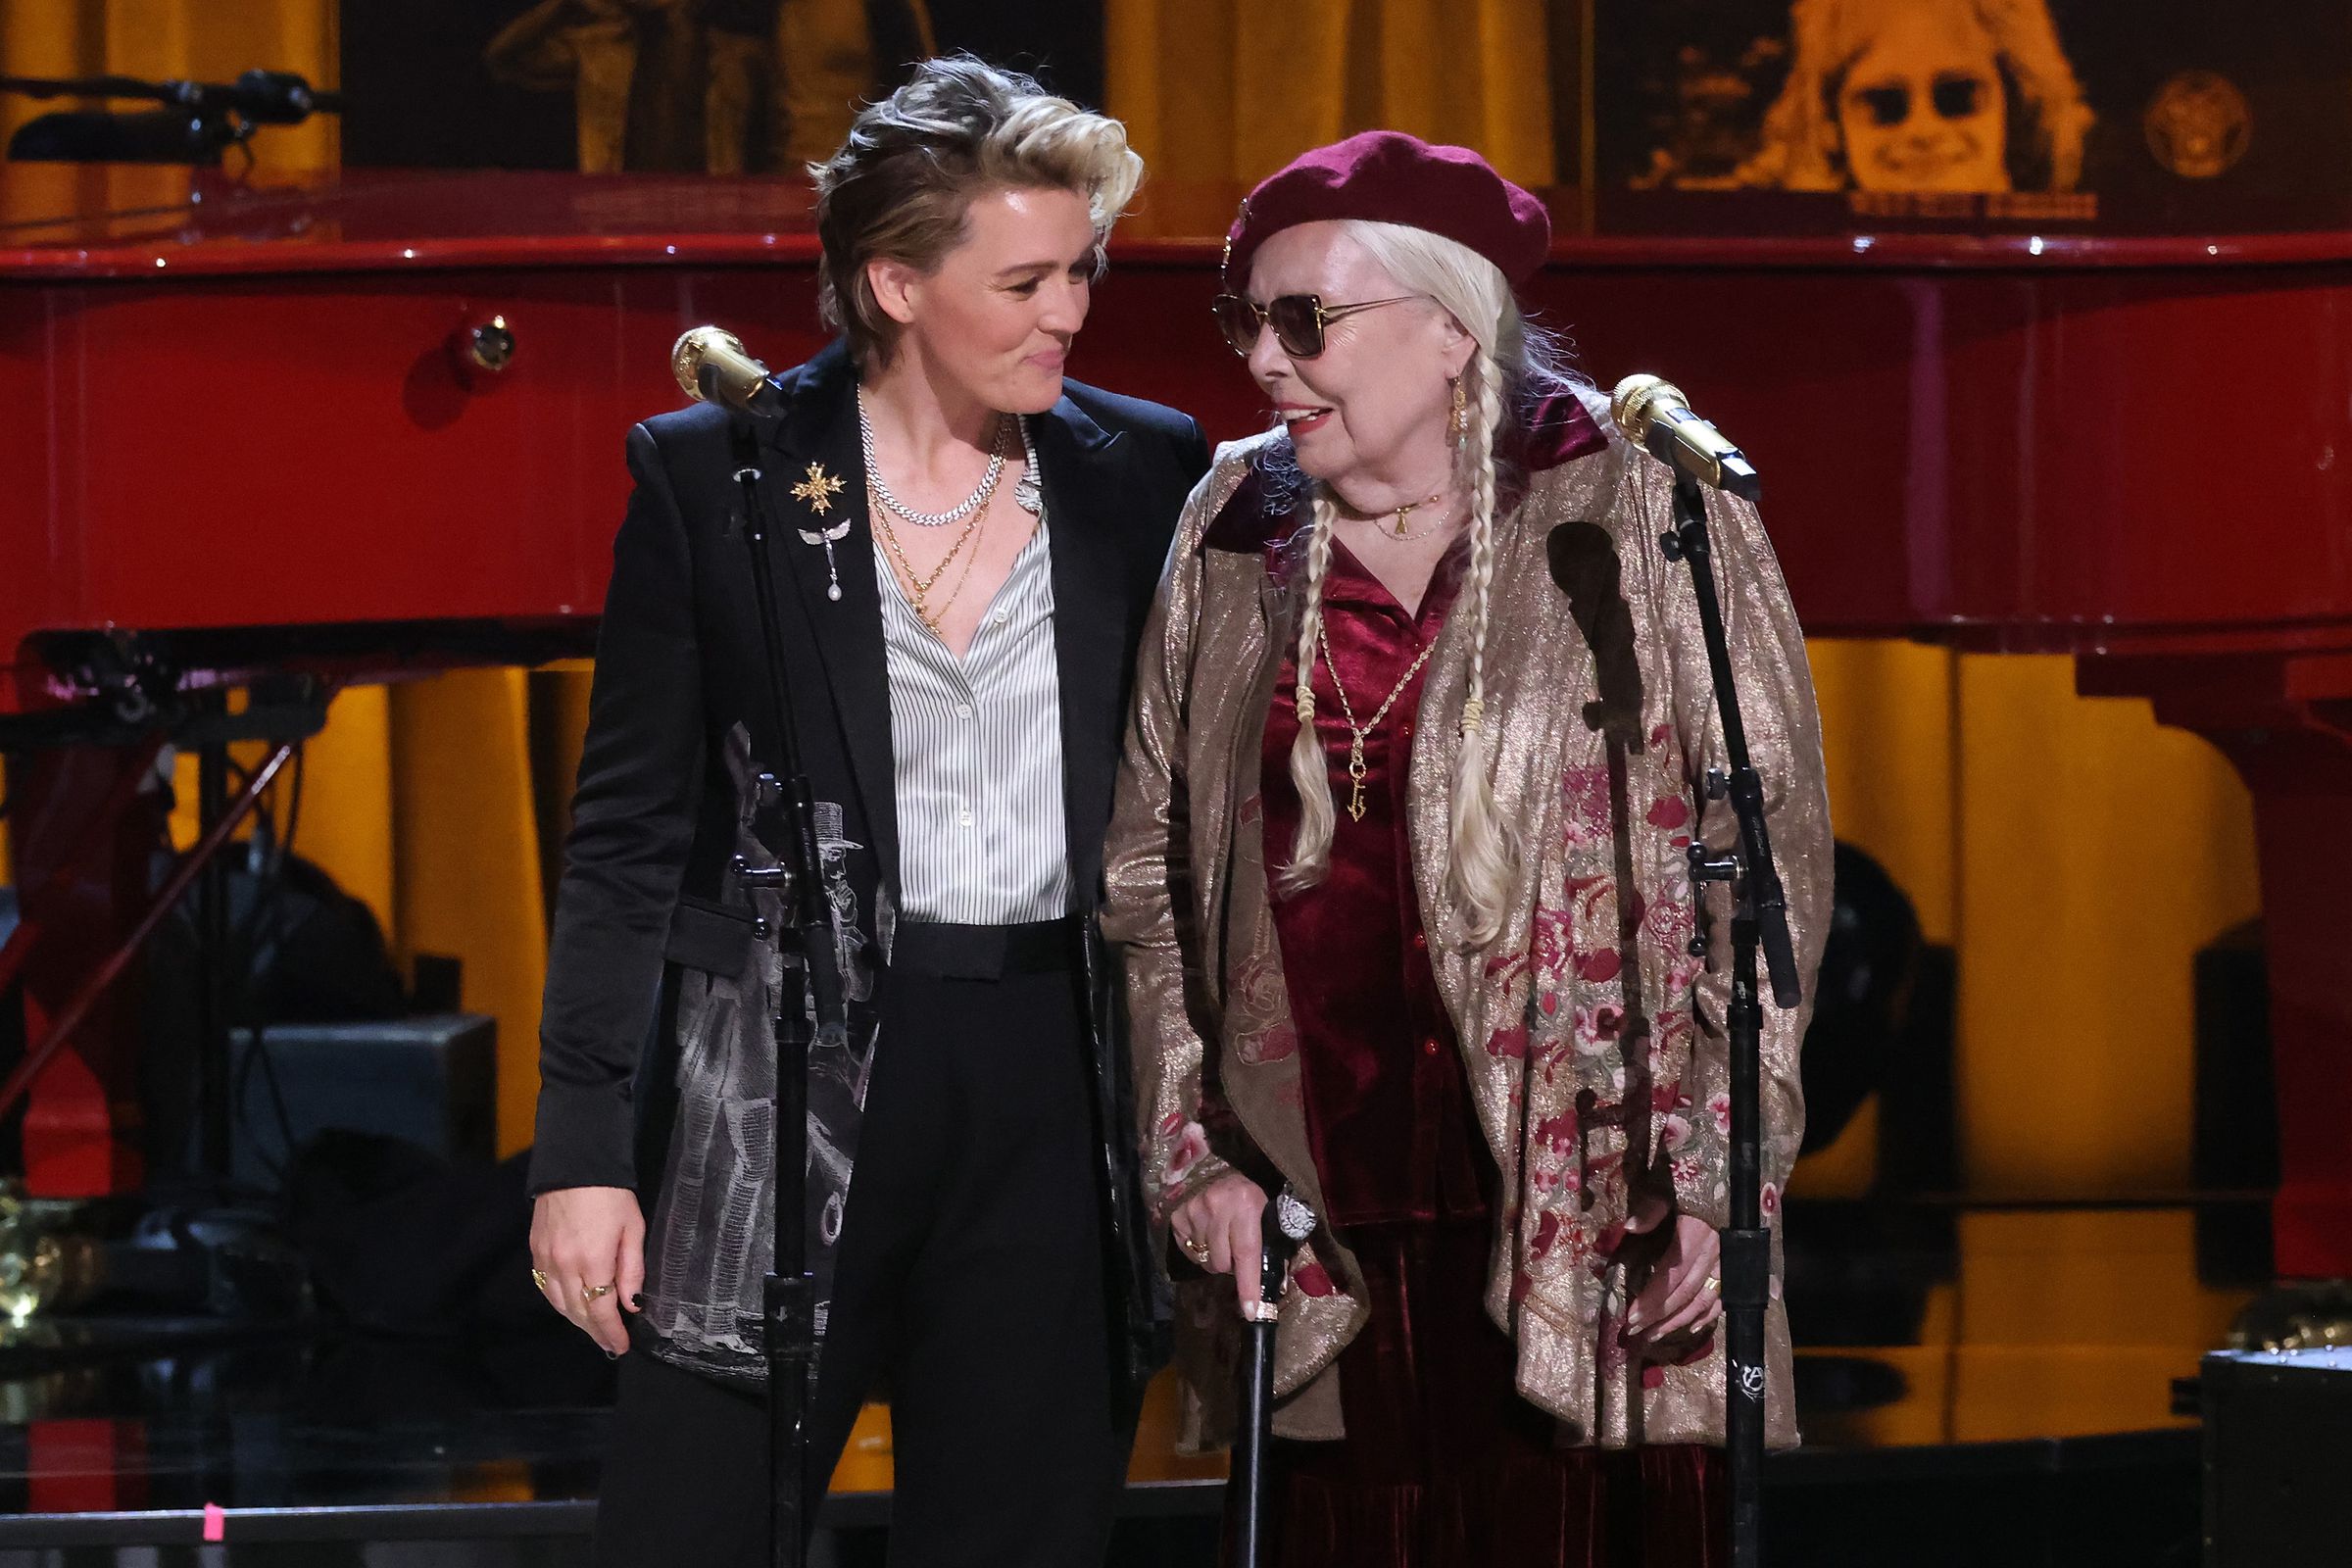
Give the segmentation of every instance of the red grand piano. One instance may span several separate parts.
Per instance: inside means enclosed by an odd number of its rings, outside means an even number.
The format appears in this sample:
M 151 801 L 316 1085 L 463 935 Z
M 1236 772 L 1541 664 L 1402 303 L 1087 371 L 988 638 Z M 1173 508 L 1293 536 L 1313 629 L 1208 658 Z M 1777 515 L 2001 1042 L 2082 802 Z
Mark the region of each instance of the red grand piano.
M 14 503 L 0 522 L 0 735 L 15 753 L 11 823 L 25 920 L 0 966 L 24 977 L 30 1041 L 72 1038 L 33 1082 L 24 1148 L 34 1189 L 60 1195 L 117 1189 L 135 1178 L 123 1121 L 134 1037 L 95 985 L 150 902 L 133 788 L 159 734 L 297 733 L 328 683 L 448 663 L 532 661 L 588 648 L 625 481 L 617 445 L 626 423 L 676 404 L 666 354 L 683 326 L 718 320 L 779 367 L 815 348 L 811 241 L 801 195 L 780 183 L 518 175 L 380 176 L 280 191 L 209 184 L 134 212 L 86 170 L 61 181 L 52 210 L 0 231 L 0 467 Z M 2340 979 L 2352 850 L 2333 829 L 2352 793 L 2352 237 L 2322 234 L 2196 240 L 2075 238 L 1563 239 L 1536 294 L 1576 323 L 1586 364 L 1677 371 L 1700 408 L 1767 461 L 1772 526 L 1803 617 L 1814 633 L 1904 636 L 1984 650 L 2072 653 L 2084 692 L 2151 697 L 2162 719 L 2205 734 L 2236 762 L 2256 800 L 2285 1179 L 2275 1202 L 2277 1264 L 2285 1276 L 2352 1276 L 2352 999 Z M 1254 424 L 1253 397 L 1207 323 L 1216 243 L 1125 237 L 1082 349 L 1083 376 L 1192 408 L 1219 435 Z M 241 716 L 216 701 L 231 682 L 256 693 Z M 237 808 L 220 780 L 209 804 L 221 822 Z

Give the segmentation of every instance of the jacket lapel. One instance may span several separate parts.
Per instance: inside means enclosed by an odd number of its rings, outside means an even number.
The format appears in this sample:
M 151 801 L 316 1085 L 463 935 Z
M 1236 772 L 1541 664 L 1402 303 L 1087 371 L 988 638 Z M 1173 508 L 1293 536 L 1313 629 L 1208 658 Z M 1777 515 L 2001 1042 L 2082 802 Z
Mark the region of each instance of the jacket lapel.
M 881 612 L 855 403 L 855 368 L 840 344 L 808 362 L 792 390 L 790 407 L 771 431 L 772 462 L 760 490 L 771 514 L 771 548 L 784 564 L 784 579 L 793 584 L 823 667 L 884 880 L 895 903 L 899 885 L 899 853 L 889 695 Z M 823 536 L 835 533 L 829 556 Z M 840 599 L 830 597 L 837 575 Z
M 1098 903 L 1102 859 L 1124 716 L 1119 699 L 1129 653 L 1131 606 L 1115 530 L 1105 523 L 1120 503 L 1114 454 L 1120 435 L 1105 431 L 1065 397 L 1036 421 L 1040 484 L 1046 503 L 1053 584 L 1064 777 L 1065 820 L 1073 889 L 1083 910 Z

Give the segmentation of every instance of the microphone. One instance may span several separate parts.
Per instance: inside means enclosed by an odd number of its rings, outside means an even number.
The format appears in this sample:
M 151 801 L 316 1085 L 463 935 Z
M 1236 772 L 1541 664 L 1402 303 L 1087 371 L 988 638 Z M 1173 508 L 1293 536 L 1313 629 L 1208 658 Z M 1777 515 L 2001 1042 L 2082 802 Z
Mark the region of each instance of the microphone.
M 1622 379 L 1611 396 L 1611 416 L 1626 436 L 1691 480 L 1755 502 L 1760 496 L 1760 477 L 1741 452 L 1710 423 L 1693 414 L 1680 389 L 1654 375 L 1639 374 Z
M 761 363 L 751 357 L 739 339 L 721 327 L 706 324 L 685 331 L 673 346 L 671 368 L 681 390 L 695 400 L 716 404 L 749 415 L 777 416 L 784 412 L 783 397 Z
M 192 85 L 192 93 L 200 97 L 216 95 L 244 119 L 257 124 L 296 125 L 318 111 L 341 113 L 341 94 L 318 92 L 300 74 L 256 69 L 245 72 L 225 89 L 205 85 Z M 177 84 L 188 89 L 192 84 Z
M 175 80 L 157 82 L 120 75 L 74 78 L 0 76 L 0 91 L 44 99 L 65 96 L 156 101 L 167 108 L 135 113 L 95 110 L 63 111 L 29 119 L 10 139 L 7 156 L 13 160 L 64 162 L 123 162 L 215 165 L 227 145 L 245 142 L 260 125 L 298 125 L 315 113 L 343 113 L 342 94 L 314 89 L 303 76 L 289 73 L 252 69 L 227 84 Z

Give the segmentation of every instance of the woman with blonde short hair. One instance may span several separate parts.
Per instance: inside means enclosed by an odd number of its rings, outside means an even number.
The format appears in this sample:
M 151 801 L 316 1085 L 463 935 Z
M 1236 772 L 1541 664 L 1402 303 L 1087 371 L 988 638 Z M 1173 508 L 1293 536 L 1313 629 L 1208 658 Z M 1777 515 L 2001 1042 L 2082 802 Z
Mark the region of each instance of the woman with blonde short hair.
M 804 1477 L 810 1519 L 863 1399 L 887 1388 L 894 1433 L 893 1563 L 1091 1568 L 1102 1561 L 1142 1381 L 1158 1362 L 1165 1327 L 1136 1187 L 1125 1076 L 1099 1022 L 1115 1014 L 1095 918 L 1131 655 L 1182 501 L 1207 464 L 1200 429 L 1183 415 L 1064 379 L 1111 227 L 1142 173 L 1119 124 L 973 60 L 937 60 L 858 116 L 841 150 L 816 169 L 821 313 L 842 341 L 777 378 L 781 412 L 743 419 L 707 405 L 646 421 L 628 437 L 636 490 L 617 537 L 544 1001 L 532 1253 L 542 1293 L 623 1364 L 596 1534 L 600 1564 L 762 1565 L 769 1481 L 760 1298 L 768 1267 L 778 893 L 744 885 L 736 858 L 768 863 L 750 828 L 757 772 L 776 766 L 760 632 L 740 524 L 748 471 L 769 517 L 784 648 L 851 1026 L 808 1052 L 808 1231 L 821 1340 Z

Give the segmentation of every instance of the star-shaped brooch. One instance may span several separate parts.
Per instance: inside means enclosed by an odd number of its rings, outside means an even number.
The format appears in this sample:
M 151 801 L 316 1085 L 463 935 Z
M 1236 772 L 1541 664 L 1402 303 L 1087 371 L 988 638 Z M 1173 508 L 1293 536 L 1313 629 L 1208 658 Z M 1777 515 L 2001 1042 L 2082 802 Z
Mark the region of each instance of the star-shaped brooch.
M 806 477 L 790 491 L 792 496 L 807 503 L 812 511 L 820 516 L 825 515 L 834 496 L 845 488 L 844 482 L 828 474 L 818 463 L 812 462 L 808 466 Z

